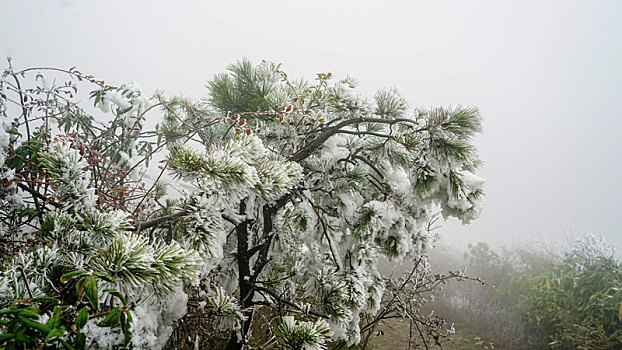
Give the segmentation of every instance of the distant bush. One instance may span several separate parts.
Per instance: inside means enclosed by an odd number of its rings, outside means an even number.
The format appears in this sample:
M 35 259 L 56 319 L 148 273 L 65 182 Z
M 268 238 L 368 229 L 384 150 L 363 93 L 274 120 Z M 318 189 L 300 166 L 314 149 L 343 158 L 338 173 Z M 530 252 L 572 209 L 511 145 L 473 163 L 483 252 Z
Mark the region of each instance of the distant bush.
M 575 251 L 562 262 L 553 266 L 550 270 L 528 281 L 528 292 L 524 297 L 521 309 L 526 326 L 525 331 L 529 333 L 544 333 L 549 337 L 551 346 L 558 346 L 564 349 L 622 349 L 622 266 L 611 256 L 606 256 L 590 254 L 586 255 Z
M 535 249 L 531 247 L 521 247 L 493 249 L 483 242 L 469 246 L 463 257 L 462 266 L 469 275 L 481 277 L 494 288 L 463 284 L 449 284 L 434 306 L 435 310 L 450 321 L 456 321 L 457 327 L 493 339 L 498 346 L 511 349 L 541 349 L 550 348 L 574 350 L 579 349 L 622 349 L 622 269 L 620 264 L 613 256 L 613 248 L 602 239 L 591 235 L 587 235 L 576 240 L 567 248 L 559 246 L 554 249 Z M 447 261 L 455 266 L 460 263 L 447 257 L 447 252 L 438 253 L 434 260 Z

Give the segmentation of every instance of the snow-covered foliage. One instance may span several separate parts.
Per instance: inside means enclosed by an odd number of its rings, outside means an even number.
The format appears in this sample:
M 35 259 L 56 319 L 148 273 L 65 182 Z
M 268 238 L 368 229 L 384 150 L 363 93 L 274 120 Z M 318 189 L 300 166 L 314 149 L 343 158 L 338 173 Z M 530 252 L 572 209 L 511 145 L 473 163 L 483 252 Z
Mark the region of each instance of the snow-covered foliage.
M 484 180 L 475 174 L 479 161 L 470 139 L 482 129 L 477 109 L 460 107 L 411 110 L 396 88 L 381 90 L 371 99 L 360 92 L 353 77 L 332 83 L 332 74 L 319 74 L 316 83 L 289 79 L 279 66 L 265 61 L 256 67 L 245 60 L 231 66 L 228 73 L 217 75 L 208 83 L 209 95 L 203 103 L 158 95 L 149 101 L 134 83 L 115 88 L 71 68 L 65 74 L 98 86 L 91 94 L 95 106 L 107 114 L 95 119 L 77 105 L 47 98 L 76 90 L 74 83 L 51 87 L 41 75 L 34 88 L 19 91 L 40 103 L 20 105 L 23 122 L 5 123 L 0 130 L 0 160 L 7 164 L 2 171 L 19 179 L 10 192 L 3 190 L 3 203 L 16 193 L 25 197 L 22 207 L 4 211 L 3 231 L 32 241 L 33 249 L 14 247 L 24 253 L 6 261 L 0 284 L 6 287 L 8 299 L 48 295 L 98 313 L 104 320 L 80 323 L 89 339 L 69 332 L 69 340 L 100 348 L 126 346 L 137 348 L 162 348 L 177 320 L 184 315 L 187 301 L 182 287 L 200 280 L 198 297 L 201 308 L 230 339 L 229 347 L 239 349 L 249 344 L 254 317 L 262 307 L 278 314 L 279 322 L 266 322 L 275 336 L 264 345 L 295 349 L 324 349 L 330 340 L 356 345 L 371 328 L 364 323 L 381 311 L 388 279 L 377 270 L 381 261 L 396 262 L 419 256 L 434 238 L 430 226 L 438 211 L 445 217 L 454 216 L 468 224 L 480 213 Z M 150 130 L 146 120 L 156 106 L 163 115 L 163 121 Z M 8 70 L 4 76 L 23 76 L 22 72 Z M 45 115 L 33 106 L 47 105 Z M 37 256 L 46 255 L 45 266 Z
M 230 295 L 221 287 L 216 287 L 214 291 L 209 294 L 207 299 L 208 301 L 209 308 L 215 315 L 218 321 L 218 327 L 223 330 L 232 329 L 239 333 L 242 326 L 242 322 L 246 320 L 246 316 L 243 314 L 238 301 L 235 297 Z
M 105 113 L 114 111 L 118 118 L 118 121 L 129 131 L 135 133 L 140 131 L 140 126 L 139 119 L 142 115 L 152 104 L 144 95 L 137 83 L 130 83 L 122 85 L 118 88 L 112 89 L 105 89 L 93 92 L 91 96 L 95 101 L 95 106 Z
M 179 146 L 172 149 L 169 165 L 179 173 L 182 178 L 197 182 L 197 186 L 211 198 L 217 199 L 216 205 L 229 206 L 237 204 L 251 192 L 262 196 L 267 200 L 275 200 L 282 197 L 296 185 L 302 176 L 302 169 L 299 164 L 276 157 L 267 155 L 262 141 L 256 136 L 252 135 L 236 134 L 219 144 L 210 144 L 208 150 L 204 153 L 200 153 L 192 149 Z
M 294 316 L 285 316 L 277 328 L 277 336 L 284 349 L 299 350 L 322 350 L 326 349 L 326 344 L 331 334 L 329 326 L 324 320 L 320 319 L 314 322 L 308 321 L 299 321 L 295 320 Z
M 188 297 L 182 288 L 177 287 L 171 297 L 166 300 L 160 301 L 153 301 L 136 307 L 133 312 L 134 327 L 132 341 L 133 349 L 163 349 L 174 330 L 174 322 L 178 320 L 185 315 L 187 306 Z
M 112 104 L 117 107 L 113 114 L 95 119 L 72 101 L 77 88 L 73 81 L 60 85 L 50 85 L 40 72 L 36 77 L 33 87 L 28 85 L 28 69 L 18 72 L 9 67 L 3 74 L 0 85 L 2 89 L 0 111 L 0 231 L 2 242 L 0 246 L 0 305 L 3 309 L 3 325 L 7 325 L 7 315 L 17 315 L 11 327 L 2 329 L 2 347 L 23 343 L 25 348 L 42 348 L 55 343 L 65 348 L 102 348 L 131 346 L 136 349 L 162 348 L 172 332 L 174 322 L 185 314 L 187 297 L 183 289 L 189 283 L 197 282 L 202 261 L 196 250 L 182 246 L 183 242 L 141 231 L 152 227 L 148 219 L 153 218 L 154 205 L 160 195 L 155 191 L 162 186 L 154 182 L 148 191 L 143 179 L 149 158 L 154 155 L 159 143 L 148 139 L 156 133 L 142 131 L 143 114 L 151 104 L 134 84 L 114 88 L 72 69 L 64 72 L 76 79 L 99 85 L 92 96 L 104 111 Z M 3 79 L 8 76 L 18 83 L 12 85 Z M 131 173 L 139 173 L 140 179 L 132 178 Z M 11 99 L 9 93 L 20 97 Z
M 189 203 L 202 203 L 210 198 L 210 207 L 186 226 L 189 237 L 202 237 L 208 256 L 212 281 L 237 286 L 247 323 L 252 322 L 256 300 L 265 300 L 276 307 L 282 298 L 293 304 L 310 302 L 313 311 L 326 317 L 334 339 L 353 344 L 361 342 L 360 323 L 363 315 L 372 315 L 380 308 L 385 282 L 377 267 L 382 258 L 397 261 L 420 254 L 431 241 L 430 224 L 438 210 L 446 217 L 453 216 L 467 223 L 479 216 L 484 180 L 475 174 L 479 161 L 470 138 L 482 129 L 477 109 L 460 107 L 408 111 L 408 104 L 395 88 L 378 91 L 374 99 L 367 99 L 357 88 L 356 80 L 348 77 L 331 85 L 329 74 L 319 74 L 316 86 L 303 82 L 291 82 L 281 70 L 266 63 L 255 67 L 246 60 L 229 67 L 229 74 L 216 75 L 208 84 L 212 117 L 226 115 L 230 123 L 227 129 L 216 123 L 202 130 L 196 143 L 172 146 L 168 163 L 182 179 L 196 187 L 196 196 L 187 198 Z M 169 113 L 167 129 L 178 131 L 194 124 L 179 120 Z M 275 91 L 286 99 L 274 99 Z
M 0 124 L 0 167 L 4 167 L 5 162 L 6 158 L 7 147 L 9 146 L 10 134 L 9 136 L 8 130 L 10 126 L 5 120 L 2 120 Z
M 80 155 L 78 150 L 72 149 L 67 143 L 61 142 L 55 142 L 50 146 L 50 150 L 41 154 L 41 164 L 52 183 L 56 200 L 66 206 L 63 210 L 71 210 L 89 212 L 93 210 L 96 201 L 95 194 L 95 189 L 89 186 L 90 179 L 90 175 L 86 170 L 88 164 L 84 158 Z
M 187 310 L 188 295 L 178 286 L 171 296 L 165 300 L 160 301 L 154 300 L 149 301 L 136 306 L 131 312 L 132 324 L 132 336 L 130 344 L 132 349 L 140 350 L 163 349 L 168 341 L 174 329 L 174 322 L 184 316 Z M 124 343 L 124 337 L 120 329 L 101 327 L 97 326 L 97 322 L 89 321 L 86 325 L 83 331 L 87 336 L 86 348 L 91 349 L 109 349 L 123 347 Z

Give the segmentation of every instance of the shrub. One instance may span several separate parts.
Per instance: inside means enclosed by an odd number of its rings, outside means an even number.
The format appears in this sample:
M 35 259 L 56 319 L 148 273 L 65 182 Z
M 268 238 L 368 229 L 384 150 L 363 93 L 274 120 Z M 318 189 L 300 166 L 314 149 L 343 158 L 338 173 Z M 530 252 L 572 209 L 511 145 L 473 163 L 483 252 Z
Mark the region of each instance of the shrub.
M 529 280 L 528 291 L 524 298 L 522 310 L 528 332 L 546 334 L 550 340 L 550 345 L 558 345 L 565 349 L 615 349 L 622 348 L 622 265 L 612 256 L 604 256 L 597 254 L 585 255 L 575 249 L 563 262 L 556 264 L 548 271 Z

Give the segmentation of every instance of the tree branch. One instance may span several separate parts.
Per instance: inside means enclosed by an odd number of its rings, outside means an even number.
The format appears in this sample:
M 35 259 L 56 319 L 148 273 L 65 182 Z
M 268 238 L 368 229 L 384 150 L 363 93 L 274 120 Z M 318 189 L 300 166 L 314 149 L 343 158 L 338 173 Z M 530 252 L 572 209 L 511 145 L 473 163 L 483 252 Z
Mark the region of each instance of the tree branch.
M 281 207 L 282 207 L 291 199 L 292 195 L 291 193 L 280 198 L 273 204 L 263 206 L 263 221 L 264 225 L 263 230 L 263 237 L 264 241 L 259 247 L 261 248 L 257 249 L 257 247 L 252 248 L 253 254 L 258 250 L 259 251 L 259 255 L 253 267 L 254 272 L 252 278 L 254 282 L 270 260 L 268 256 L 271 243 L 274 236 L 273 232 L 273 217 Z
M 298 162 L 305 159 L 318 148 L 327 140 L 334 135 L 338 133 L 343 132 L 342 128 L 355 124 L 368 123 L 376 123 L 390 125 L 401 123 L 405 123 L 414 125 L 418 124 L 414 120 L 406 118 L 386 119 L 382 118 L 360 117 L 361 118 L 348 119 L 341 122 L 334 126 L 325 129 L 319 136 L 290 157 L 288 160 Z M 420 132 L 426 129 L 417 129 L 416 132 Z
M 301 312 L 306 312 L 302 308 L 294 303 L 288 300 L 282 298 L 274 291 L 270 289 L 256 285 L 257 284 L 247 281 L 244 282 L 249 285 L 254 289 L 258 291 L 264 292 L 268 294 L 279 302 L 289 306 Z M 330 319 L 330 317 L 326 315 L 318 313 L 312 311 L 308 311 L 308 314 L 318 317 L 326 319 Z
M 160 217 L 154 219 L 136 223 L 135 225 L 126 229 L 126 230 L 131 231 L 137 231 L 159 225 L 159 224 L 179 218 L 187 215 L 192 212 L 188 209 L 184 209 L 180 211 L 172 214 L 171 214 Z
M 21 183 L 17 182 L 17 185 L 19 188 L 28 192 L 34 197 L 36 197 L 44 201 L 44 204 L 50 204 L 55 207 L 60 209 L 61 205 L 60 204 L 53 201 L 48 198 L 45 197 L 40 193 Z

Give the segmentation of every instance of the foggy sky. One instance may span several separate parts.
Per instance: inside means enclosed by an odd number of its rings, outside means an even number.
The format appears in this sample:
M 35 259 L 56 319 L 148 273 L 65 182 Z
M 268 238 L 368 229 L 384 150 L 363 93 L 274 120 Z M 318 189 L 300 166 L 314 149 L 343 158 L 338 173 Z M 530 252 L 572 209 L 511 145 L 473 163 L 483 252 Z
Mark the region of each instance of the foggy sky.
M 0 0 L 0 67 L 6 67 L 4 56 L 11 56 L 16 67 L 40 66 L 75 67 L 113 84 L 137 81 L 145 91 L 163 90 L 167 95 L 179 94 L 198 98 L 206 95 L 205 83 L 229 64 L 243 57 L 280 62 L 291 77 L 303 76 L 312 80 L 317 72 L 333 72 L 337 78 L 354 75 L 370 98 L 378 87 L 397 86 L 413 106 L 478 105 L 484 119 L 484 133 L 475 140 L 485 164 L 479 173 L 487 179 L 485 207 L 480 219 L 465 228 L 451 219 L 442 228 L 445 242 L 514 242 L 541 237 L 557 237 L 567 232 L 601 234 L 622 248 L 621 178 L 622 124 L 622 26 L 620 1 L 318 1 L 106 1 Z

